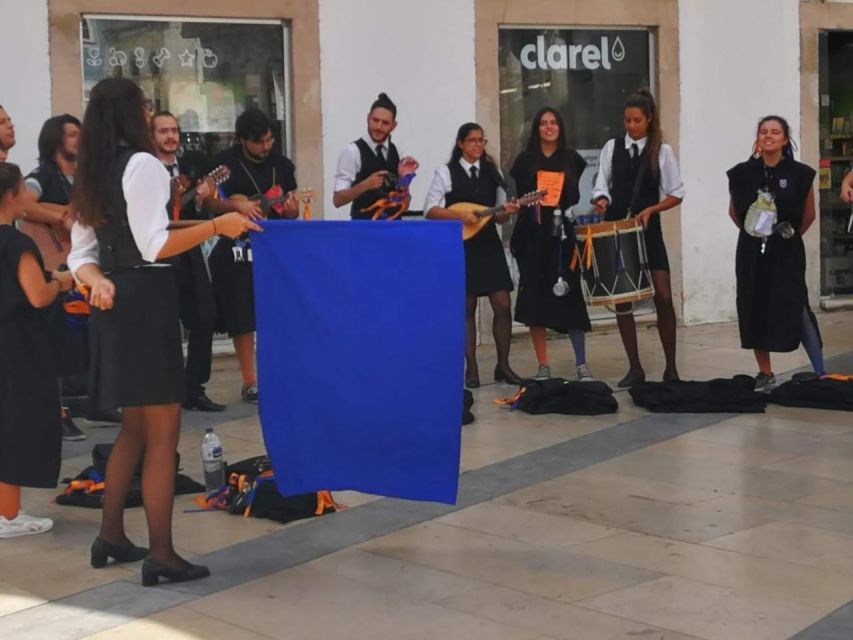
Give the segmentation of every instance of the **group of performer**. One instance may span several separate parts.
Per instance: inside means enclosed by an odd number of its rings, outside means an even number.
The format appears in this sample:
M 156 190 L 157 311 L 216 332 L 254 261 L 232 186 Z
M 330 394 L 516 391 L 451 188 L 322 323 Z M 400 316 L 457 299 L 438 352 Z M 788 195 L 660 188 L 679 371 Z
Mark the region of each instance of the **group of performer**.
M 233 338 L 242 377 L 241 397 L 256 402 L 259 394 L 254 368 L 254 311 L 250 231 L 262 231 L 256 220 L 299 215 L 294 163 L 273 151 L 274 123 L 258 109 L 247 109 L 236 121 L 236 144 L 214 161 L 229 173 L 220 197 L 204 162 L 179 152 L 180 128 L 173 114 L 148 109 L 141 89 L 129 79 L 109 78 L 93 87 L 82 125 L 68 115 L 54 120 L 39 169 L 25 182 L 17 166 L 4 161 L 15 140 L 10 117 L 0 106 L 0 358 L 0 538 L 43 532 L 53 523 L 20 512 L 20 486 L 55 486 L 59 467 L 59 400 L 55 351 L 51 347 L 48 308 L 73 287 L 85 286 L 89 308 L 89 396 L 99 410 L 121 409 L 121 427 L 107 465 L 102 527 L 90 550 L 93 567 L 143 559 L 142 584 L 199 579 L 210 572 L 177 556 L 172 543 L 171 526 L 176 446 L 179 438 L 181 405 L 204 410 L 221 410 L 203 391 L 210 374 L 210 345 L 214 330 L 224 330 Z M 592 379 L 585 352 L 585 334 L 591 328 L 574 259 L 576 223 L 563 213 L 579 203 L 584 160 L 567 143 L 571 135 L 556 108 L 544 108 L 534 117 L 526 147 L 512 163 L 509 173 L 519 192 L 541 192 L 541 202 L 532 208 L 511 195 L 504 174 L 487 152 L 486 132 L 472 121 L 459 127 L 448 163 L 437 168 L 423 208 L 427 219 L 455 219 L 483 227 L 465 242 L 466 313 L 465 382 L 471 388 L 479 386 L 474 315 L 479 297 L 489 297 L 498 360 L 493 379 L 518 385 L 524 381 L 510 366 L 512 280 L 497 226 L 518 216 L 510 247 L 521 276 L 514 318 L 529 327 L 538 362 L 537 378 L 551 377 L 546 330 L 569 334 L 579 380 Z M 759 387 L 772 382 L 769 351 L 791 351 L 804 344 L 817 374 L 823 374 L 819 330 L 808 305 L 802 237 L 814 219 L 813 170 L 793 159 L 788 124 L 772 115 L 760 121 L 751 158 L 730 170 L 731 217 L 741 230 L 737 253 L 737 302 L 742 346 L 756 351 Z M 591 202 L 607 221 L 635 216 L 645 229 L 645 246 L 665 360 L 664 380 L 677 381 L 675 325 L 668 260 L 659 215 L 679 204 L 685 195 L 674 153 L 663 141 L 658 109 L 650 92 L 641 89 L 628 98 L 623 109 L 626 135 L 606 142 Z M 351 207 L 352 219 L 380 216 L 385 205 L 410 202 L 406 179 L 419 165 L 391 142 L 398 109 L 386 94 L 380 94 L 367 113 L 367 133 L 342 150 L 335 177 L 333 204 Z M 71 231 L 68 271 L 45 263 L 33 240 L 13 227 L 25 215 Z M 134 545 L 124 533 L 123 508 L 131 477 L 141 460 L 150 549 Z M 630 303 L 616 305 L 617 322 L 630 365 L 620 387 L 644 381 Z M 767 193 L 775 201 L 779 227 L 764 239 L 752 236 L 750 212 Z M 179 317 L 189 332 L 189 357 L 183 362 Z M 209 276 L 201 246 L 219 237 L 209 257 Z M 174 183 L 181 174 L 191 176 L 184 194 Z M 481 209 L 494 210 L 494 217 L 481 219 Z M 554 287 L 555 276 L 567 284 L 567 290 Z M 848 183 L 843 196 L 853 200 L 853 188 Z

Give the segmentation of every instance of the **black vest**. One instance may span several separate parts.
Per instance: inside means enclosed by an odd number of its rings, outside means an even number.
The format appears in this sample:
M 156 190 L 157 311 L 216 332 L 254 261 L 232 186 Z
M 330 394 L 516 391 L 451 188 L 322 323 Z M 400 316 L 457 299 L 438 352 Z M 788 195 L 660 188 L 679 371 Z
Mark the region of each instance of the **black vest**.
M 660 177 L 653 175 L 649 163 L 649 144 L 645 146 L 638 159 L 632 159 L 623 137 L 615 140 L 612 162 L 612 179 L 611 196 L 612 200 L 606 214 L 606 220 L 623 219 L 630 208 L 633 214 L 638 214 L 647 207 L 657 204 L 660 200 Z M 642 164 L 647 165 L 635 200 L 632 204 L 637 175 Z
M 496 202 L 498 187 L 503 183 L 496 169 L 481 160 L 477 178 L 475 181 L 457 160 L 447 164 L 451 178 L 451 191 L 445 194 L 445 206 L 449 207 L 458 202 L 469 202 L 482 205 L 486 207 L 493 207 Z
M 137 150 L 127 147 L 119 147 L 110 166 L 110 173 L 103 185 L 109 190 L 105 202 L 105 223 L 95 229 L 99 245 L 99 261 L 103 272 L 117 272 L 133 268 L 145 264 L 132 233 L 127 216 L 127 205 L 124 195 L 122 184 L 123 173 L 130 159 Z
M 355 141 L 360 153 L 360 169 L 354 180 L 354 184 L 359 183 L 377 171 L 383 170 L 396 174 L 400 159 L 396 146 L 390 140 L 382 144 L 387 144 L 386 159 L 379 159 L 374 147 L 372 150 L 362 138 Z M 362 209 L 368 208 L 378 200 L 388 195 L 387 190 L 381 189 L 368 190 L 352 202 L 350 215 L 352 219 L 372 219 L 372 213 L 363 213 Z
M 42 192 L 38 202 L 62 205 L 69 205 L 72 185 L 53 160 L 41 164 L 32 172 L 27 177 L 27 179 L 33 178 L 41 185 Z

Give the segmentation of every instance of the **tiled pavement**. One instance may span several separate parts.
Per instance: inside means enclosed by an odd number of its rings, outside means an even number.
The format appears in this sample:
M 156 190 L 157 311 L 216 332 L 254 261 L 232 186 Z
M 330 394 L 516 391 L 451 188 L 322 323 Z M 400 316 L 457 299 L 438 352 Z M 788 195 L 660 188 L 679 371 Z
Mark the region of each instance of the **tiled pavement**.
M 511 393 L 511 387 L 490 384 L 475 392 L 477 421 L 463 430 L 462 489 L 457 507 L 405 502 L 345 492 L 336 497 L 354 507 L 340 514 L 287 526 L 217 513 L 185 513 L 193 499 L 181 496 L 176 503 L 175 535 L 180 551 L 212 565 L 214 577 L 194 583 L 149 589 L 139 587 L 138 566 L 91 570 L 86 551 L 96 531 L 99 512 L 51 505 L 55 491 L 24 491 L 28 511 L 56 518 L 55 530 L 42 536 L 0 541 L 0 638 L 132 638 L 450 639 L 732 640 L 853 638 L 853 536 L 853 422 L 849 413 L 770 407 L 766 415 L 650 415 L 619 393 L 620 412 L 598 417 L 531 416 L 497 407 L 491 400 Z M 682 377 L 700 379 L 755 371 L 751 355 L 739 348 L 735 325 L 692 326 L 679 332 L 679 361 Z M 231 461 L 263 452 L 255 408 L 238 403 L 239 383 L 232 358 L 217 359 L 211 396 L 230 405 L 214 422 Z M 853 372 L 853 311 L 819 317 L 832 368 Z M 613 383 L 625 372 L 619 338 L 612 329 L 591 334 L 587 355 L 594 374 Z M 198 445 L 209 416 L 186 412 L 181 449 L 184 472 L 199 478 Z M 66 446 L 63 475 L 72 475 L 86 465 L 93 441 L 111 441 L 116 429 L 86 426 L 90 441 Z M 663 369 L 655 330 L 646 326 L 640 336 L 644 364 L 652 379 Z M 574 370 L 567 340 L 550 342 L 555 376 Z M 535 370 L 532 350 L 523 338 L 513 345 L 513 366 L 522 373 Z M 807 364 L 804 352 L 775 356 L 774 369 L 790 372 Z M 145 541 L 142 509 L 126 513 L 131 538 Z M 480 349 L 481 372 L 495 363 L 491 347 Z

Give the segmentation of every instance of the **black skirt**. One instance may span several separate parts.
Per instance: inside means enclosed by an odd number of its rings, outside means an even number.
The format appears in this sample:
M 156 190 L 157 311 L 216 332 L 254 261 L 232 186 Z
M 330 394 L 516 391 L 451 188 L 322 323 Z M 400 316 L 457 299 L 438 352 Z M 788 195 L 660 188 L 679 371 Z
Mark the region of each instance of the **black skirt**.
M 116 286 L 115 305 L 109 312 L 92 309 L 90 322 L 91 402 L 96 409 L 179 403 L 184 399 L 185 386 L 179 317 L 178 289 L 175 275 L 171 267 L 143 267 L 107 275 Z
M 255 316 L 253 274 L 251 262 L 235 262 L 233 253 L 234 241 L 226 238 L 219 238 L 210 256 L 209 263 L 216 306 L 216 331 L 225 332 L 231 337 L 255 332 Z
M 519 266 L 520 280 L 515 312 L 515 320 L 528 326 L 545 327 L 563 333 L 573 330 L 589 331 L 591 326 L 581 288 L 579 268 L 570 271 L 569 266 L 573 249 L 573 231 L 569 225 L 569 238 L 563 242 L 552 234 L 553 218 L 553 208 L 542 208 L 539 223 L 526 211 L 519 219 L 514 232 L 512 242 L 513 253 Z M 559 297 L 553 294 L 553 286 L 561 274 L 570 287 L 567 295 Z
M 667 252 L 664 242 L 660 218 L 660 214 L 655 213 L 649 219 L 648 225 L 644 232 L 644 235 L 649 268 L 652 271 L 670 271 Z
M 466 294 L 480 296 L 499 291 L 511 291 L 513 286 L 506 259 L 503 245 L 498 234 L 496 224 L 492 220 L 476 235 L 464 243 L 466 274 Z

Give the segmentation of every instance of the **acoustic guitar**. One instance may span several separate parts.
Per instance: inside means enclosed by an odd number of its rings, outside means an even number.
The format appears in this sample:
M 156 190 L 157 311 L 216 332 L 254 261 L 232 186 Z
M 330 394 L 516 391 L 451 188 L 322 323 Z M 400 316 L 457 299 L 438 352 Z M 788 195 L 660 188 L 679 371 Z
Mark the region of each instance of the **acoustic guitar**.
M 38 248 L 42 256 L 46 270 L 51 271 L 65 263 L 71 248 L 71 242 L 70 231 L 61 223 L 55 224 L 38 222 L 22 218 L 19 222 L 19 230 L 31 238 Z M 39 202 L 39 207 L 62 214 L 71 206 Z
M 459 202 L 447 207 L 451 210 L 462 211 L 474 211 L 478 218 L 475 222 L 469 223 L 463 223 L 463 240 L 469 240 L 479 233 L 489 222 L 495 215 L 504 211 L 506 206 L 502 205 L 486 208 L 479 204 L 467 202 Z M 510 201 L 517 204 L 521 207 L 534 205 L 549 193 L 545 190 L 537 190 Z

